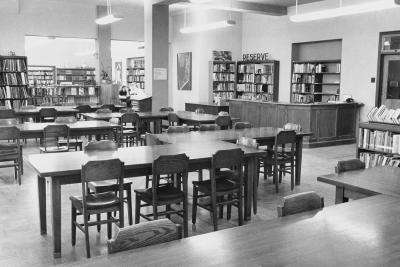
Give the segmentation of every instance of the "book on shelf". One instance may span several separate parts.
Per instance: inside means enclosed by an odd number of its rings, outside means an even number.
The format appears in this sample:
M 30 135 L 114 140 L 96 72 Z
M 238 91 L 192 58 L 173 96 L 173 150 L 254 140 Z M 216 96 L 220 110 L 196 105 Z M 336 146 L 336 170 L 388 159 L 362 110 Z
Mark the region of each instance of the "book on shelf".
M 396 154 L 400 154 L 400 134 L 395 134 L 388 131 L 372 130 L 371 129 L 359 128 L 359 132 L 358 145 L 359 148 L 373 150 L 379 152 L 389 153 Z
M 368 120 L 371 122 L 389 123 L 396 124 L 400 124 L 400 108 L 396 109 L 389 109 L 384 105 L 379 106 L 381 107 L 375 107 L 371 109 L 367 115 Z
M 3 59 L 1 65 L 1 71 L 4 72 L 26 72 L 27 70 L 27 68 L 26 63 L 24 59 L 12 58 L 10 59 Z
M 400 167 L 400 157 L 396 156 L 392 156 L 374 153 L 367 152 L 363 152 L 361 153 L 360 154 L 360 160 L 364 162 L 366 167 L 367 168 L 371 168 L 379 166 L 387 166 Z

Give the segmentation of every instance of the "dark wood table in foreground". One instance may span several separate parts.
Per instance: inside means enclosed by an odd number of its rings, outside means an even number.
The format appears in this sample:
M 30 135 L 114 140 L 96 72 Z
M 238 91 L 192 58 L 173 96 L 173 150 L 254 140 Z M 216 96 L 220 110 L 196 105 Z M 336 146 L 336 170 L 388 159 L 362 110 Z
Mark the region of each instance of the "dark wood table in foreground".
M 383 194 L 400 197 L 400 168 L 396 167 L 376 167 L 368 169 L 344 172 L 339 174 L 334 174 L 322 175 L 317 178 L 318 181 L 330 184 L 336 186 L 336 197 L 335 204 L 341 203 L 349 199 L 356 199 L 379 194 Z
M 246 176 L 249 179 L 255 179 L 257 158 L 265 152 L 260 150 L 220 141 L 211 141 L 205 143 L 200 147 L 194 145 L 189 143 L 182 143 L 154 146 L 141 146 L 137 147 L 121 148 L 117 151 L 97 153 L 90 155 L 83 152 L 71 152 L 51 154 L 38 154 L 27 156 L 28 161 L 38 175 L 38 190 L 40 225 L 40 230 L 41 234 L 47 234 L 46 211 L 46 183 L 45 178 L 50 176 L 51 186 L 51 198 L 53 239 L 54 257 L 61 257 L 61 186 L 66 184 L 81 183 L 81 166 L 91 160 L 118 158 L 125 163 L 125 177 L 135 177 L 147 175 L 151 175 L 152 162 L 161 155 L 171 155 L 185 153 L 189 158 L 189 167 L 190 171 L 196 171 L 200 169 L 209 169 L 211 166 L 211 157 L 217 150 L 231 149 L 239 147 L 244 151 L 245 159 L 249 167 Z M 245 205 L 252 200 L 251 190 L 245 193 Z
M 111 255 L 106 255 L 69 264 L 68 266 L 173 266 L 322 266 L 326 267 L 349 266 L 371 267 L 380 266 L 399 266 L 400 258 L 399 248 L 400 238 L 399 224 L 400 220 L 400 199 L 385 195 L 380 195 L 343 204 L 327 207 L 322 210 L 270 220 L 196 236 L 163 244 L 123 252 Z

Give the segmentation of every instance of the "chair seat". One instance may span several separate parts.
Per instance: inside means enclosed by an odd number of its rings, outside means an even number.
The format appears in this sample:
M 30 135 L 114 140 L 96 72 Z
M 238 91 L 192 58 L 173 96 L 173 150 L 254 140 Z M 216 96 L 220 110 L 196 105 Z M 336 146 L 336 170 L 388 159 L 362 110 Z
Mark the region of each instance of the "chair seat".
M 40 151 L 44 152 L 45 153 L 53 153 L 64 152 L 68 152 L 69 150 L 70 149 L 66 146 L 53 146 L 55 147 L 50 147 L 44 148 L 46 147 L 40 147 Z
M 110 208 L 119 206 L 119 200 L 117 196 L 112 192 L 107 192 L 103 193 L 95 194 L 90 194 L 86 196 L 86 200 L 87 208 L 91 210 Z M 71 196 L 70 199 L 75 207 L 79 210 L 82 210 L 83 206 L 83 201 L 82 196 Z
M 279 153 L 277 159 L 278 166 L 280 164 L 291 162 L 293 159 L 294 161 L 294 157 L 293 157 L 289 154 L 283 153 Z M 274 164 L 274 160 L 275 161 L 273 154 L 271 158 L 266 158 L 265 161 L 266 164 Z
M 173 186 L 173 185 L 168 184 L 163 186 L 160 185 L 157 189 L 157 197 L 158 197 L 157 201 L 171 201 L 176 200 L 178 201 L 184 198 L 184 193 L 180 190 Z M 147 188 L 149 189 L 140 189 L 134 190 L 136 194 L 139 194 L 145 202 L 151 202 L 153 198 L 152 192 L 152 188 Z
M 240 185 L 227 179 L 217 179 L 216 182 L 216 192 L 219 193 L 228 192 L 239 188 L 241 186 Z M 193 181 L 193 185 L 198 186 L 198 190 L 203 193 L 207 194 L 211 194 L 211 180 L 206 180 L 204 181 Z
M 239 180 L 239 173 L 235 171 L 229 170 L 223 170 L 221 171 L 216 173 L 216 178 L 219 179 L 225 179 L 232 180 L 236 181 Z
M 114 182 L 116 181 L 99 181 L 95 182 L 89 182 L 88 184 L 88 188 L 96 193 L 110 192 L 110 191 L 114 192 L 119 190 L 119 185 Z M 123 185 L 123 189 L 126 190 L 130 190 L 131 188 L 132 182 L 125 182 Z

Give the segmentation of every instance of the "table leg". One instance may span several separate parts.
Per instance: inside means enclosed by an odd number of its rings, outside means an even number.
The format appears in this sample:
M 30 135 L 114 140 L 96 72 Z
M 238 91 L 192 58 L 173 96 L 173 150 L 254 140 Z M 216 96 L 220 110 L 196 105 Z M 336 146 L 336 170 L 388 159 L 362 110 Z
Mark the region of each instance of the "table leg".
M 251 218 L 252 203 L 253 197 L 253 184 L 256 179 L 255 180 L 256 166 L 256 157 L 252 157 L 248 159 L 247 177 L 247 181 L 248 185 L 247 188 L 247 192 L 245 192 L 245 203 L 244 207 L 245 212 L 244 217 L 245 220 L 250 220 Z
M 295 181 L 295 185 L 300 185 L 301 177 L 302 158 L 303 140 L 303 138 L 301 137 L 297 139 L 296 146 L 296 162 Z
M 47 233 L 46 211 L 46 181 L 44 177 L 37 176 L 38 182 L 38 198 L 39 204 L 40 228 L 40 232 L 42 236 Z
M 344 197 L 344 187 L 336 186 L 336 193 L 335 200 L 335 204 L 339 204 L 345 202 Z
M 52 213 L 52 217 L 53 239 L 53 254 L 54 258 L 60 258 L 61 256 L 61 187 L 59 179 L 53 177 L 51 179 L 51 183 Z
M 156 121 L 155 119 L 153 123 L 154 125 L 154 133 L 157 134 L 163 133 L 162 132 L 162 120 L 160 119 L 156 119 Z

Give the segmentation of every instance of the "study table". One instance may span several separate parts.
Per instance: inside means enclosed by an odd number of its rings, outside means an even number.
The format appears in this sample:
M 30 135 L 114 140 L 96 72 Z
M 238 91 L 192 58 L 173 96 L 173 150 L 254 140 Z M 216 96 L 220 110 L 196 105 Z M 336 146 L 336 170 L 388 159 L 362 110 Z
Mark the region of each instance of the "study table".
M 336 194 L 335 203 L 341 203 L 349 199 L 356 199 L 379 194 L 383 194 L 400 197 L 400 168 L 396 167 L 380 166 L 382 167 L 377 167 L 359 170 L 343 172 L 339 174 L 330 174 L 318 176 L 317 180 L 329 184 L 336 186 Z
M 343 204 L 326 207 L 320 210 L 264 221 L 191 237 L 166 243 L 108 255 L 101 256 L 70 263 L 65 266 L 205 266 L 323 266 L 327 267 L 348 266 L 372 267 L 379 266 L 398 266 L 400 261 L 399 245 L 400 239 L 399 223 L 400 219 L 400 198 L 384 195 L 379 195 Z
M 72 106 L 37 106 L 39 107 L 29 108 L 24 108 L 16 109 L 14 110 L 17 117 L 22 119 L 24 120 L 27 118 L 33 118 L 35 119 L 39 117 L 39 113 L 42 108 L 52 108 L 56 109 L 57 113 L 57 116 L 75 116 L 79 111 Z
M 260 150 L 220 141 L 212 141 L 204 143 L 201 147 L 188 143 L 181 143 L 153 146 L 141 146 L 137 147 L 121 148 L 116 151 L 105 152 L 92 154 L 87 154 L 82 151 L 50 154 L 40 154 L 30 155 L 26 157 L 27 161 L 37 173 L 40 225 L 40 230 L 41 234 L 46 234 L 47 230 L 46 215 L 46 183 L 45 178 L 50 176 L 53 239 L 54 257 L 61 257 L 61 186 L 66 184 L 81 183 L 81 166 L 91 160 L 118 158 L 125 163 L 125 177 L 135 177 L 151 175 L 152 162 L 161 155 L 173 155 L 181 153 L 185 153 L 189 158 L 189 171 L 195 171 L 202 169 L 209 169 L 211 165 L 211 158 L 213 154 L 219 150 L 233 149 L 239 147 L 244 151 L 244 157 L 248 164 L 248 172 L 246 176 L 254 179 L 256 172 L 256 161 L 264 152 Z M 252 197 L 247 191 L 245 194 L 245 203 L 251 202 Z

